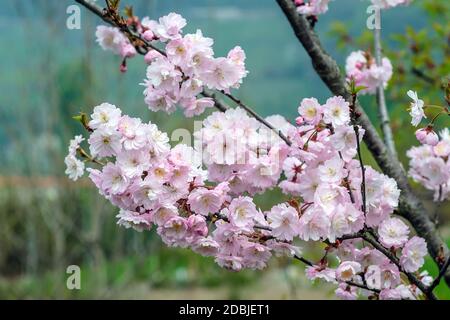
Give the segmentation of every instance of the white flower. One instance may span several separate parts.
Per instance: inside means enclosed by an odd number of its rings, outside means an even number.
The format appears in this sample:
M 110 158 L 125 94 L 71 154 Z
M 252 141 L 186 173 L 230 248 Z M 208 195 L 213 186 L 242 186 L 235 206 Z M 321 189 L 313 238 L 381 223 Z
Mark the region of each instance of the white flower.
M 424 102 L 424 101 L 418 98 L 417 92 L 415 92 L 411 90 L 410 89 L 407 93 L 407 95 L 414 101 L 411 103 L 411 107 L 410 114 L 412 118 L 411 124 L 415 126 L 416 126 L 421 122 L 422 118 L 426 118 L 426 117 L 423 110 Z
M 66 167 L 65 174 L 68 175 L 71 180 L 75 181 L 80 177 L 83 175 L 85 167 L 84 163 L 76 158 L 74 155 L 70 154 L 66 156 L 65 161 Z
M 118 28 L 105 26 L 97 26 L 96 35 L 97 41 L 101 47 L 105 50 L 111 50 L 114 54 L 119 54 L 123 43 L 128 41 L 126 37 L 122 34 Z
M 349 103 L 345 101 L 344 97 L 338 96 L 334 96 L 336 97 L 329 98 L 324 106 L 324 119 L 325 123 L 329 124 L 331 123 L 335 127 L 346 125 L 350 120 Z
M 403 221 L 398 218 L 388 218 L 381 223 L 378 231 L 380 238 L 381 243 L 387 248 L 396 247 L 394 248 L 400 247 L 408 241 L 409 228 Z
M 121 117 L 121 110 L 115 106 L 111 104 L 107 103 L 102 103 L 94 108 L 94 112 L 91 116 L 92 120 L 88 124 L 91 129 L 96 129 L 101 126 L 116 127 Z

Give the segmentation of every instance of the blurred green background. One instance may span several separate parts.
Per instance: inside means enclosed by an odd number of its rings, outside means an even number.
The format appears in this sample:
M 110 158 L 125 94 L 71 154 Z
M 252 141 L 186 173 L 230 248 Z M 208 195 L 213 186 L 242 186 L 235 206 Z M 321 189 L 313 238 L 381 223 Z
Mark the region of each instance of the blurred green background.
M 66 9 L 73 1 L 7 0 L 0 4 L 1 41 L 0 114 L 0 298 L 136 298 L 145 299 L 176 298 L 233 298 L 310 299 L 333 298 L 333 289 L 327 286 L 312 284 L 303 277 L 303 265 L 295 261 L 273 259 L 271 266 L 262 272 L 248 271 L 233 273 L 220 269 L 212 260 L 200 257 L 186 250 L 165 248 L 153 232 L 140 233 L 115 226 L 116 209 L 101 197 L 86 178 L 72 184 L 64 175 L 64 159 L 69 138 L 84 131 L 71 117 L 81 111 L 89 113 L 95 105 L 107 101 L 120 106 L 126 113 L 157 123 L 161 129 L 170 132 L 177 127 L 192 128 L 192 120 L 185 119 L 179 113 L 169 116 L 148 111 L 144 103 L 140 83 L 145 76 L 145 67 L 141 56 L 129 61 L 126 75 L 119 72 L 120 58 L 103 51 L 95 43 L 95 28 L 100 20 L 81 8 L 81 30 L 67 30 L 66 25 Z M 300 99 L 314 96 L 323 102 L 330 94 L 313 70 L 309 59 L 296 39 L 285 18 L 273 0 L 122 0 L 123 4 L 134 5 L 135 13 L 155 18 L 173 11 L 182 14 L 188 21 L 185 33 L 201 28 L 205 35 L 214 38 L 216 55 L 223 55 L 235 45 L 241 45 L 247 54 L 247 68 L 250 72 L 237 95 L 263 115 L 280 113 L 293 121 Z M 443 103 L 440 83 L 449 73 L 449 6 L 447 0 L 416 1 L 409 7 L 396 8 L 383 13 L 383 36 L 385 52 L 396 68 L 387 93 L 388 103 L 401 159 L 407 168 L 405 152 L 411 145 L 417 145 L 406 109 L 409 103 L 405 93 L 409 89 L 419 90 L 419 96 L 436 104 Z M 330 4 L 330 11 L 321 17 L 316 27 L 327 49 L 343 68 L 347 54 L 356 49 L 370 49 L 372 45 L 371 33 L 366 27 L 368 1 L 340 0 Z M 432 215 L 439 218 L 439 231 L 445 239 L 450 240 L 448 204 L 437 207 L 430 201 L 432 194 L 415 185 Z M 66 285 L 66 267 L 73 264 L 81 266 L 81 290 L 67 290 Z M 267 196 L 258 197 L 258 204 L 265 210 L 280 199 L 280 192 L 275 190 Z M 377 114 L 374 97 L 363 97 L 363 106 L 376 123 Z M 318 246 L 305 246 L 305 252 L 312 260 L 319 255 Z M 449 290 L 441 286 L 438 293 L 442 298 L 450 298 Z M 367 151 L 364 156 L 368 163 L 375 165 Z M 435 266 L 428 260 L 427 267 L 435 274 Z M 447 127 L 450 123 L 442 120 L 438 125 Z

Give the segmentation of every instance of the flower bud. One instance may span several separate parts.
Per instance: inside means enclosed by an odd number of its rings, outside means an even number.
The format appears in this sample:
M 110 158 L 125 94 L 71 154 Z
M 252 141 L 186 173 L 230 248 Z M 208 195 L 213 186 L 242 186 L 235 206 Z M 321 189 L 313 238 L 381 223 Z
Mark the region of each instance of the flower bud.
M 417 139 L 420 143 L 429 145 L 434 146 L 439 142 L 439 138 L 437 134 L 433 131 L 431 127 L 425 127 L 427 128 L 422 128 L 417 130 L 415 134 Z

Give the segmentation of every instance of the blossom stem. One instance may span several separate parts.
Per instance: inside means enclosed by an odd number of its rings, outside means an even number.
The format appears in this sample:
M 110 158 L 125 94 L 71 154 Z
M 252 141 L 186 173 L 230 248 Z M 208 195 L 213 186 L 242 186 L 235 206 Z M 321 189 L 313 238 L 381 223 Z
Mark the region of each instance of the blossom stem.
M 445 111 L 441 111 L 435 115 L 430 122 L 428 126 L 433 126 L 434 122 L 436 121 L 439 116 L 445 113 Z

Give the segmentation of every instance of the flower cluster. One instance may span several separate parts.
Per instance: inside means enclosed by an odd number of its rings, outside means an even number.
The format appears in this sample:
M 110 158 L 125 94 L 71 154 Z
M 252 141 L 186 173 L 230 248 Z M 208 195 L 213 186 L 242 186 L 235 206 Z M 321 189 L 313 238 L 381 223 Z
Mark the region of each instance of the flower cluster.
M 410 165 L 409 173 L 412 178 L 429 190 L 434 191 L 434 201 L 443 201 L 450 198 L 450 132 L 447 127 L 440 132 L 440 139 L 432 130 L 423 134 L 430 138 L 425 138 L 422 145 L 417 147 L 412 147 L 406 154 L 410 158 L 409 167 Z M 421 132 L 427 132 L 427 128 L 417 130 Z
M 342 96 L 333 96 L 322 105 L 315 97 L 301 100 L 295 126 L 277 114 L 264 120 L 278 130 L 279 135 L 239 107 L 213 113 L 203 121 L 203 127 L 194 133 L 196 139 L 194 147 L 181 144 L 171 147 L 167 136 L 153 124 L 123 114 L 116 106 L 106 103 L 95 107 L 89 121 L 82 122 L 89 132 L 88 143 L 89 153 L 82 148 L 84 138 L 77 136 L 70 143 L 66 172 L 74 181 L 84 173 L 84 163 L 77 158 L 77 153 L 94 166 L 87 169 L 90 178 L 103 196 L 119 209 L 118 224 L 141 231 L 154 229 L 168 246 L 188 248 L 204 256 L 212 256 L 220 266 L 233 270 L 264 268 L 272 255 L 299 256 L 298 241 L 315 241 L 326 244 L 323 258 L 307 267 L 306 274 L 310 280 L 320 279 L 337 284 L 336 295 L 345 299 L 352 299 L 375 292 L 380 299 L 416 299 L 422 294 L 417 287 L 403 282 L 400 273 L 416 273 L 423 264 L 427 253 L 425 240 L 411 234 L 408 224 L 393 215 L 398 202 L 400 192 L 395 181 L 361 162 L 359 145 L 365 131 L 354 122 L 358 114 Z M 226 92 L 239 86 L 246 74 L 244 53 L 239 46 L 230 51 L 227 57 L 215 58 L 212 47 L 213 40 L 202 36 L 200 29 L 194 34 L 181 35 L 186 22 L 179 14 L 172 13 L 155 21 L 148 18 L 137 21 L 136 31 L 143 40 L 165 45 L 165 51 L 151 50 L 144 57 L 148 64 L 145 85 L 145 100 L 151 110 L 172 112 L 179 104 L 187 117 L 199 114 L 215 103 L 211 98 L 198 98 L 204 87 Z M 389 61 L 385 60 L 379 71 L 367 55 L 357 51 L 347 60 L 348 73 L 361 85 L 365 85 L 368 92 L 381 83 L 385 85 L 393 71 Z M 265 211 L 256 206 L 253 196 L 278 186 L 288 199 Z M 119 49 L 127 44 L 116 30 L 100 29 L 97 33 L 99 44 L 127 58 Z M 449 133 L 445 130 L 441 141 L 421 147 L 445 164 L 446 171 L 433 176 L 448 174 Z M 415 121 L 422 119 L 420 101 L 415 94 L 413 104 Z M 311 1 L 298 7 L 326 8 L 328 1 Z M 433 279 L 423 272 L 418 279 L 428 285 Z M 422 170 L 434 170 L 432 164 L 419 162 Z M 378 245 L 365 241 L 367 235 Z M 287 137 L 289 144 L 279 136 Z M 423 178 L 433 174 L 425 172 Z
M 88 140 L 90 155 L 79 145 L 84 141 L 80 136 L 72 140 L 68 157 L 75 157 L 77 149 L 90 160 L 100 165 L 100 169 L 88 168 L 89 176 L 104 197 L 121 210 L 117 217 L 120 225 L 138 230 L 149 230 L 154 226 L 164 242 L 170 246 L 188 247 L 200 254 L 213 257 L 220 266 L 235 270 L 246 268 L 260 269 L 265 267 L 272 254 L 293 256 L 300 253 L 294 243 L 297 238 L 306 241 L 322 241 L 328 243 L 326 258 L 306 270 L 309 279 L 321 278 L 338 284 L 337 295 L 344 298 L 355 298 L 359 292 L 347 285 L 348 281 L 366 284 L 371 278 L 375 266 L 382 271 L 378 285 L 387 299 L 400 295 L 400 269 L 374 248 L 367 247 L 358 237 L 342 240 L 369 226 L 378 232 L 380 244 L 399 254 L 402 267 L 409 272 L 419 270 L 426 252 L 423 239 L 416 237 L 409 239 L 409 228 L 401 219 L 390 216 L 397 205 L 399 193 L 395 181 L 366 166 L 365 179 L 367 212 L 363 211 L 363 198 L 360 191 L 362 175 L 360 163 L 353 159 L 357 151 L 355 128 L 350 122 L 351 114 L 348 103 L 341 97 L 332 97 L 323 105 L 313 98 L 303 100 L 299 108 L 298 126 L 293 126 L 281 117 L 269 117 L 268 121 L 280 126 L 293 142 L 289 148 L 239 108 L 213 114 L 204 121 L 204 127 L 195 134 L 200 141 L 199 151 L 184 145 L 170 146 L 166 135 L 154 125 L 122 114 L 120 109 L 106 102 L 95 107 L 88 125 L 90 135 Z M 259 210 L 249 194 L 265 191 L 279 183 L 281 190 L 293 197 L 291 201 L 276 205 L 266 212 Z M 82 173 L 68 169 L 74 179 Z M 331 268 L 333 253 L 339 263 Z M 411 297 L 418 295 L 408 287 Z M 364 131 L 358 127 L 361 139 Z M 282 171 L 285 177 L 280 181 Z
M 104 26 L 97 26 L 96 35 L 97 41 L 101 47 L 105 50 L 112 51 L 114 54 L 119 55 L 124 59 L 121 65 L 121 71 L 124 72 L 126 71 L 126 64 L 125 62 L 127 58 L 131 58 L 135 56 L 137 52 L 135 48 L 124 34 L 120 32 L 119 28 Z
M 283 162 L 288 152 L 287 145 L 272 131 L 263 126 L 256 120 L 248 116 L 244 110 L 239 108 L 230 109 L 225 112 L 215 112 L 204 120 L 202 129 L 195 133 L 197 144 L 203 151 L 203 161 L 208 167 L 208 177 L 211 182 L 229 181 L 230 193 L 238 195 L 244 193 L 253 194 L 262 192 L 276 185 L 280 177 Z M 280 116 L 272 116 L 265 119 L 285 133 L 293 126 Z
M 95 107 L 88 125 L 90 133 L 88 140 L 90 155 L 79 145 L 84 139 L 78 136 L 71 142 L 68 158 L 77 163 L 77 168 L 67 161 L 69 177 L 75 179 L 82 175 L 84 167 L 80 168 L 81 161 L 75 158 L 77 149 L 91 161 L 101 165 L 101 169 L 87 168 L 90 178 L 103 196 L 120 209 L 118 224 L 140 230 L 150 230 L 154 224 L 158 233 L 168 246 L 189 247 L 196 252 L 206 256 L 214 256 L 219 265 L 235 270 L 246 268 L 263 268 L 273 253 L 293 255 L 300 250 L 291 244 L 292 236 L 287 236 L 284 230 L 293 226 L 286 226 L 286 219 L 298 219 L 298 213 L 291 207 L 281 204 L 278 211 L 265 214 L 258 210 L 251 197 L 245 196 L 231 196 L 238 193 L 242 194 L 233 183 L 241 175 L 258 177 L 258 170 L 263 164 L 257 164 L 253 167 L 239 168 L 236 163 L 236 175 L 225 178 L 215 186 L 205 183 L 208 173 L 201 168 L 201 158 L 193 148 L 181 144 L 171 148 L 166 134 L 161 132 L 153 123 L 144 123 L 139 119 L 123 115 L 120 109 L 106 102 Z M 221 123 L 229 130 L 251 120 L 238 108 L 221 115 L 225 117 Z M 215 167 L 208 172 L 218 175 L 220 170 Z M 270 236 L 270 223 L 274 225 L 274 237 Z M 246 155 L 250 155 L 253 151 L 247 146 Z M 205 129 L 204 134 L 212 133 L 210 127 Z M 269 177 L 276 182 L 277 178 Z M 260 189 L 262 184 L 256 184 Z
M 370 53 L 359 50 L 351 53 L 346 60 L 346 74 L 348 79 L 353 78 L 357 86 L 363 86 L 366 88 L 362 90 L 361 89 L 360 94 L 374 94 L 377 88 L 381 85 L 386 89 L 388 82 L 392 76 L 393 70 L 390 60 L 384 56 L 381 66 L 377 65 Z
M 213 99 L 205 97 L 201 98 L 196 97 L 206 88 L 229 92 L 230 89 L 239 87 L 247 73 L 245 66 L 246 55 L 239 45 L 229 51 L 227 57 L 214 57 L 213 44 L 213 39 L 205 37 L 199 29 L 197 33 L 182 35 L 182 30 L 186 25 L 186 21 L 180 14 L 170 13 L 156 21 L 145 17 L 140 21 L 134 21 L 137 25 L 138 32 L 141 37 L 152 44 L 157 43 L 164 45 L 164 51 L 150 50 L 144 57 L 148 65 L 144 85 L 145 102 L 151 111 L 163 111 L 169 113 L 175 112 L 177 104 L 181 107 L 187 117 L 202 114 L 206 108 L 212 107 L 214 103 Z M 122 51 L 130 46 L 128 39 L 123 36 L 117 28 L 101 27 L 97 28 L 97 38 L 102 47 L 120 53 L 125 57 L 130 57 L 133 55 L 124 56 Z
M 85 140 L 81 135 L 77 135 L 70 142 L 67 155 L 64 160 L 66 167 L 65 173 L 68 177 L 74 181 L 78 180 L 78 178 L 82 176 L 84 172 L 85 168 L 85 164 L 76 157 L 78 151 L 80 143 Z
M 309 16 L 313 16 L 317 15 L 322 14 L 328 11 L 328 5 L 331 0 L 310 0 L 306 1 L 302 0 L 295 0 L 295 3 L 297 7 L 297 11 L 301 14 Z

